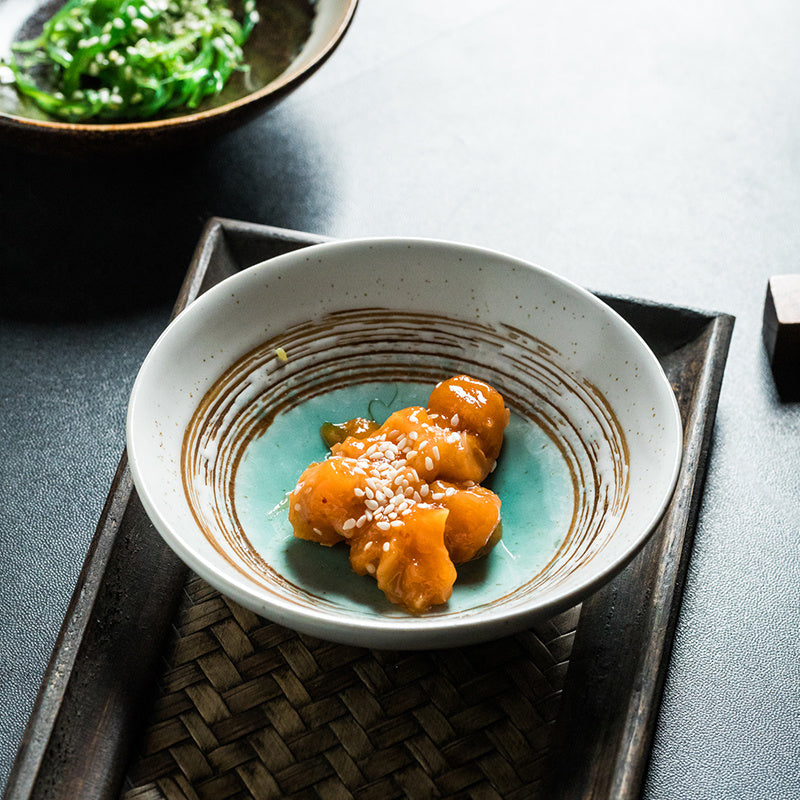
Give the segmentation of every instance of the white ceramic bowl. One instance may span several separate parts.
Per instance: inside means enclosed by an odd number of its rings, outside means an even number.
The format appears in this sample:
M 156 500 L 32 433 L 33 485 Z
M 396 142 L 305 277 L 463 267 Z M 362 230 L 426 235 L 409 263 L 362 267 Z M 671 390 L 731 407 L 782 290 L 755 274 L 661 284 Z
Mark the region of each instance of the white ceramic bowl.
M 615 575 L 642 546 L 659 521 L 672 495 L 682 455 L 682 430 L 675 396 L 655 356 L 632 328 L 596 296 L 545 270 L 497 252 L 451 243 L 400 238 L 333 242 L 299 250 L 245 270 L 210 289 L 176 318 L 152 348 L 134 384 L 127 420 L 128 457 L 142 504 L 164 539 L 197 574 L 228 596 L 266 618 L 320 638 L 378 648 L 440 647 L 485 640 L 515 632 L 586 597 Z M 449 603 L 416 617 L 387 602 L 372 579 L 351 573 L 345 547 L 326 548 L 293 538 L 284 499 L 307 464 L 326 456 L 318 431 L 321 423 L 371 414 L 379 419 L 395 408 L 424 403 L 438 379 L 465 372 L 494 385 L 513 413 L 491 486 L 502 499 L 503 539 L 485 559 L 462 566 Z

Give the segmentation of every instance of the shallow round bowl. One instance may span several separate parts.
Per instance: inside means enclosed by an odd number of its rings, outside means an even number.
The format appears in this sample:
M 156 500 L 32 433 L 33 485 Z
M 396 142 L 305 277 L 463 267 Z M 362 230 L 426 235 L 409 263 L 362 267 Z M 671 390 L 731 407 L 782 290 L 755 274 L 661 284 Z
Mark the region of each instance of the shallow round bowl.
M 55 148 L 60 152 L 109 151 L 190 144 L 228 131 L 252 118 L 294 90 L 321 66 L 342 40 L 354 15 L 358 0 L 256 0 L 261 19 L 243 48 L 249 71 L 234 74 L 219 95 L 207 99 L 196 109 L 179 109 L 157 117 L 140 121 L 71 123 L 48 116 L 29 99 L 17 93 L 13 86 L 0 84 L 0 136 L 18 145 L 41 150 Z M 33 38 L 41 32 L 43 23 L 63 4 L 65 0 L 38 0 L 22 3 L 15 0 L 0 0 L 0 61 L 8 57 L 13 43 Z
M 655 356 L 631 326 L 594 295 L 543 269 L 500 253 L 452 243 L 409 239 L 373 239 L 321 244 L 275 258 L 230 277 L 200 297 L 173 321 L 147 356 L 133 388 L 127 423 L 128 453 L 135 484 L 149 516 L 170 547 L 198 574 L 224 594 L 268 619 L 321 638 L 363 646 L 401 649 L 458 645 L 507 635 L 578 602 L 607 582 L 638 552 L 661 518 L 673 492 L 682 452 L 681 423 L 674 394 Z M 462 372 L 488 382 L 502 394 L 512 413 L 499 463 L 487 482 L 502 500 L 503 537 L 487 556 L 462 566 L 449 602 L 417 617 L 386 601 L 373 579 L 351 572 L 346 545 L 328 548 L 292 537 L 286 499 L 306 465 L 326 457 L 319 425 L 367 415 L 381 421 L 394 409 L 424 404 L 436 381 Z

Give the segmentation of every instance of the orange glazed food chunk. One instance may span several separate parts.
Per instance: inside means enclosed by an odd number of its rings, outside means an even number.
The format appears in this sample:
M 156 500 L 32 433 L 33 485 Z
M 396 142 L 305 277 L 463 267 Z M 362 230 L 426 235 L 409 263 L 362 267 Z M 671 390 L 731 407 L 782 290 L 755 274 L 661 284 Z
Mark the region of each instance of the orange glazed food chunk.
M 360 419 L 323 427 L 323 435 L 332 445 L 328 459 L 310 465 L 302 474 L 289 500 L 289 519 L 296 537 L 331 546 L 344 541 L 350 546 L 350 564 L 357 574 L 373 576 L 388 599 L 416 614 L 448 601 L 456 578 L 455 566 L 479 556 L 495 542 L 500 529 L 500 498 L 480 484 L 494 468 L 510 415 L 499 392 L 487 384 L 463 374 L 439 383 L 431 393 L 427 408 L 411 407 L 393 413 L 382 426 Z

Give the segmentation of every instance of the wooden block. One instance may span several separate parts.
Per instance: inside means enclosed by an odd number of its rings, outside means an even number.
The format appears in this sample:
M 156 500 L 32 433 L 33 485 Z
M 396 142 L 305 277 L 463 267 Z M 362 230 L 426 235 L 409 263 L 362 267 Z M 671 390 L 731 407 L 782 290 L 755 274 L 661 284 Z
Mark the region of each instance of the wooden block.
M 800 399 L 800 275 L 788 274 L 772 276 L 768 283 L 763 322 L 763 336 L 776 386 L 782 400 L 788 401 Z

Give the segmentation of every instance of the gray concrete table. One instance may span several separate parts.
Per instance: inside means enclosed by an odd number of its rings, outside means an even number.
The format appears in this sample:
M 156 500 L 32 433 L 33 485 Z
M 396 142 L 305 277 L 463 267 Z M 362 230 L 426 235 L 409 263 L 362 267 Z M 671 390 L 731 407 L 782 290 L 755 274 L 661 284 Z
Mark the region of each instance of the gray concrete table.
M 205 218 L 218 215 L 340 237 L 398 234 L 454 239 L 511 252 L 594 289 L 735 314 L 737 321 L 720 402 L 708 476 L 646 787 L 647 800 L 690 798 L 796 798 L 800 785 L 800 405 L 778 401 L 760 337 L 762 308 L 769 275 L 799 271 L 800 226 L 800 15 L 789 0 L 710 0 L 689 4 L 620 0 L 547 4 L 522 0 L 364 1 L 344 42 L 322 71 L 275 109 L 203 150 L 133 159 L 72 159 L 7 150 L 1 153 L 0 290 L 0 651 L 0 788 L 4 785 L 122 449 L 126 400 L 139 364 L 163 326 Z

